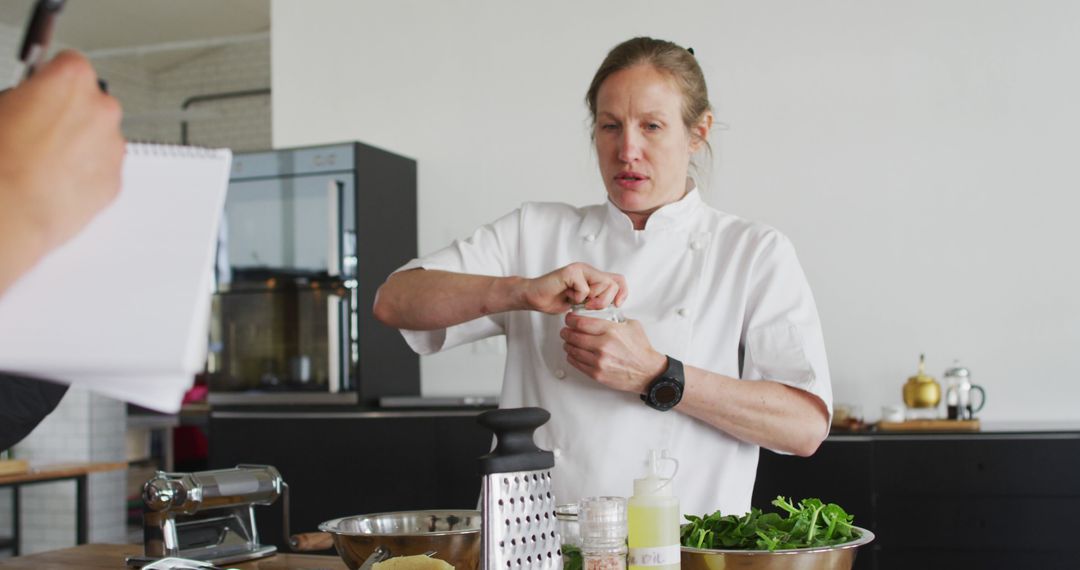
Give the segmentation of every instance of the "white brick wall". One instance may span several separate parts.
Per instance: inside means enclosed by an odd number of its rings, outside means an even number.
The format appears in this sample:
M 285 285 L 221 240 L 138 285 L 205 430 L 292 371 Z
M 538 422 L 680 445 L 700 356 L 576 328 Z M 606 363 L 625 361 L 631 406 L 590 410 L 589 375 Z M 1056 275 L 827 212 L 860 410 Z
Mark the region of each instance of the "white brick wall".
M 5 24 L 0 23 L 0 54 L 4 54 L 0 58 L 0 89 L 7 88 L 11 86 L 16 78 L 15 74 L 18 66 L 15 59 L 15 55 L 20 47 L 21 35 L 21 30 L 17 30 Z
M 157 109 L 180 111 L 184 101 L 191 97 L 261 89 L 270 87 L 270 45 L 268 39 L 260 42 L 244 43 L 211 50 L 182 64 L 156 74 L 154 87 Z M 271 145 L 271 111 L 269 94 L 251 97 L 202 102 L 191 105 L 188 109 L 204 118 L 189 121 L 189 143 L 199 145 L 231 148 L 235 151 L 270 149 Z M 180 142 L 180 120 L 159 121 L 154 135 L 157 140 Z
M 38 464 L 98 461 L 121 461 L 125 460 L 124 437 L 126 426 L 126 408 L 123 403 L 72 387 L 55 411 L 42 421 L 38 428 L 14 448 L 15 456 Z M 76 486 L 73 480 L 24 486 L 21 491 L 21 514 L 22 552 L 26 554 L 71 546 L 76 543 Z M 88 477 L 88 539 L 93 542 L 124 542 L 124 529 L 126 470 L 112 472 L 92 474 Z
M 125 115 L 123 130 L 127 139 L 173 143 L 181 142 L 181 106 L 189 97 L 270 88 L 270 39 L 190 52 L 191 57 L 164 69 L 150 68 L 140 55 L 113 57 L 93 61 L 98 74 L 108 82 L 110 92 L 122 103 Z M 271 108 L 268 94 L 240 99 L 202 102 L 192 106 L 191 110 L 201 118 L 192 121 L 189 130 L 189 144 L 230 148 L 236 151 L 260 150 L 271 148 Z M 21 30 L 0 23 L 0 53 L 15 54 L 21 39 Z M 13 58 L 0 57 L 0 87 L 11 86 L 17 66 Z

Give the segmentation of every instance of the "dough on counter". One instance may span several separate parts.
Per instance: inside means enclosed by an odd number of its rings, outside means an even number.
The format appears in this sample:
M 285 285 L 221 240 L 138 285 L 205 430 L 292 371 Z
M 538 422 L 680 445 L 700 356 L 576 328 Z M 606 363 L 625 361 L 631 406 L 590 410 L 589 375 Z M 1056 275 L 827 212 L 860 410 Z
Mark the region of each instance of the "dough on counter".
M 421 554 L 421 555 L 404 556 L 391 558 L 373 565 L 372 570 L 454 570 L 453 566 L 442 560 Z

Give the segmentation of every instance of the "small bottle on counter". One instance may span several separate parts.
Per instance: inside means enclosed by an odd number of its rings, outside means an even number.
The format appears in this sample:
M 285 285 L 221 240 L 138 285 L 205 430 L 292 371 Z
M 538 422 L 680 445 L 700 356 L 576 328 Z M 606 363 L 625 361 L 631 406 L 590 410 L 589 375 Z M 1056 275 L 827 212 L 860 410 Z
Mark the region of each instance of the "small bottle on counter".
M 579 512 L 578 502 L 556 505 L 555 514 L 561 547 L 564 570 L 581 570 L 582 564 L 580 529 L 578 516 Z
M 672 493 L 671 481 L 678 469 L 678 461 L 658 450 L 650 450 L 647 457 L 648 471 L 645 477 L 634 481 L 634 493 L 628 502 L 629 543 L 628 562 L 630 570 L 675 570 L 681 567 L 679 500 Z M 659 466 L 660 461 L 673 462 L 675 468 L 670 478 L 660 477 Z
M 579 502 L 578 518 L 583 566 L 583 570 L 627 570 L 627 514 L 626 499 L 619 497 L 588 497 Z

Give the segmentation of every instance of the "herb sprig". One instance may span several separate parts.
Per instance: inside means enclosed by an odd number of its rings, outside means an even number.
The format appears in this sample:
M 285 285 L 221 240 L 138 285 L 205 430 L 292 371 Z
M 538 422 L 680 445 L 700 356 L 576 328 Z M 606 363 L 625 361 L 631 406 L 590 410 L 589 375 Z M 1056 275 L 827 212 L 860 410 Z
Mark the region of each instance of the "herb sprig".
M 779 495 L 772 503 L 782 511 L 786 516 L 776 512 L 764 513 L 756 507 L 743 516 L 723 515 L 718 511 L 704 517 L 685 515 L 688 522 L 681 529 L 681 545 L 703 549 L 725 549 L 770 550 L 830 546 L 855 539 L 852 523 L 854 518 L 835 503 L 826 504 L 816 498 L 804 499 L 797 504 Z
M 583 557 L 580 547 L 567 544 L 562 546 L 563 562 L 563 570 L 583 570 Z

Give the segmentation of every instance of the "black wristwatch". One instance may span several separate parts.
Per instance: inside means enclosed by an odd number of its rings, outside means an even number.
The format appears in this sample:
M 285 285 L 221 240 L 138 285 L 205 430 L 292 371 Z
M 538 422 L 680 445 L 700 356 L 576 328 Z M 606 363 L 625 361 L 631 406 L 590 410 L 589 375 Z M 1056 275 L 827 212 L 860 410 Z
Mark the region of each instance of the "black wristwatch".
M 678 360 L 667 355 L 667 369 L 649 384 L 641 398 L 648 406 L 660 411 L 668 411 L 678 404 L 682 398 L 685 380 L 683 364 Z

